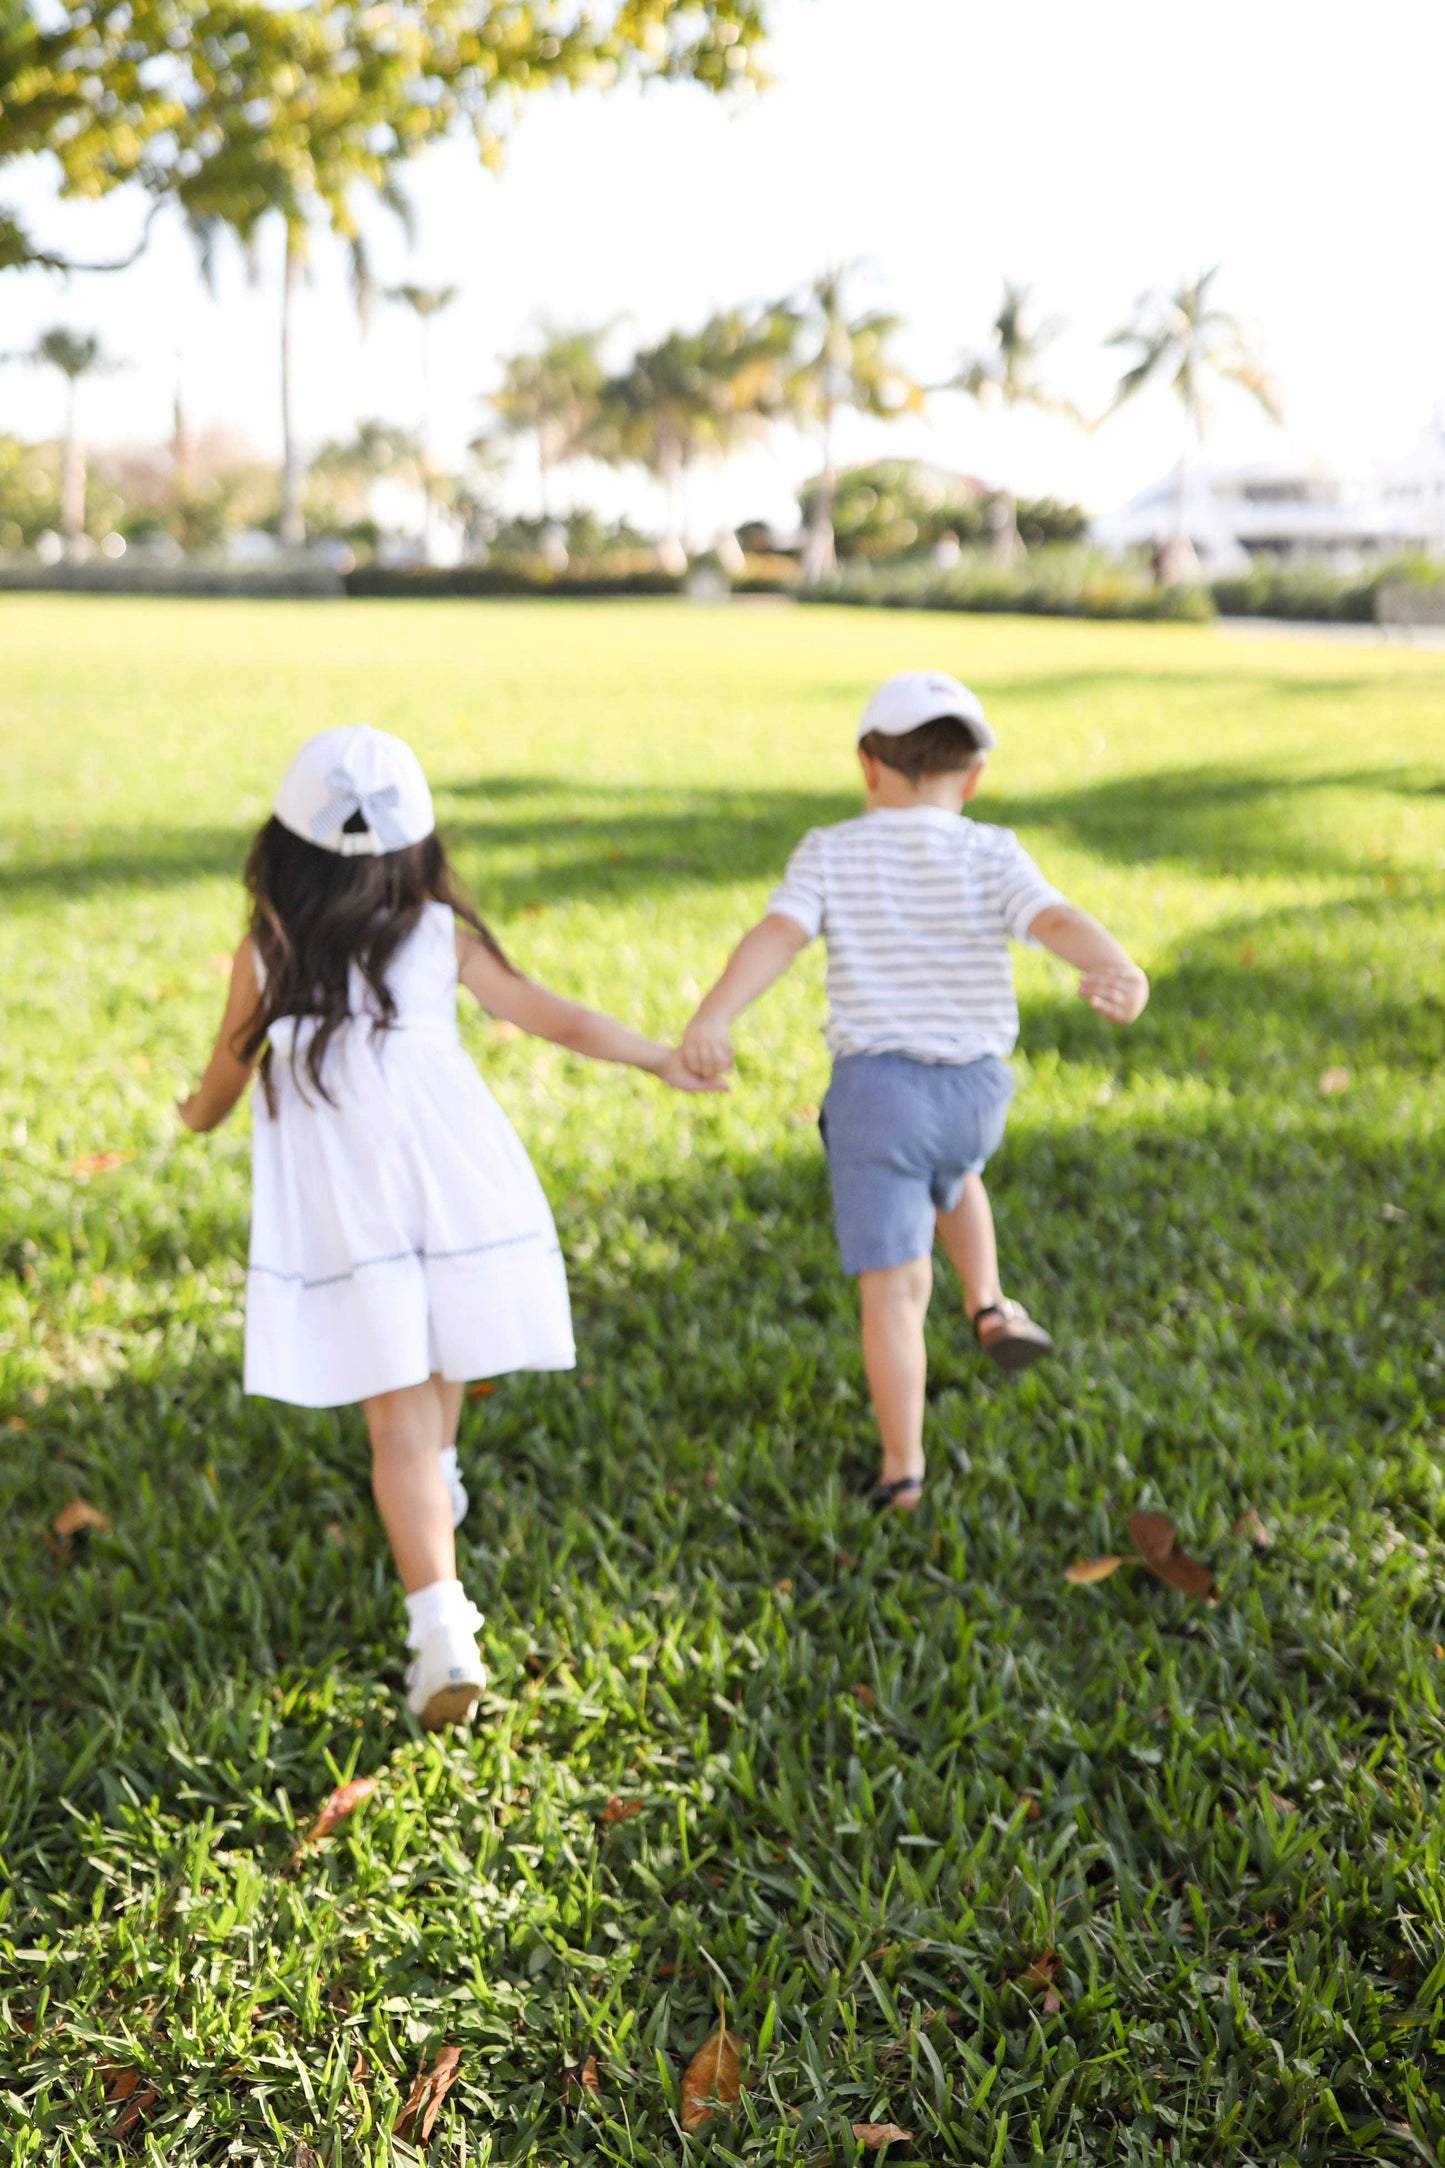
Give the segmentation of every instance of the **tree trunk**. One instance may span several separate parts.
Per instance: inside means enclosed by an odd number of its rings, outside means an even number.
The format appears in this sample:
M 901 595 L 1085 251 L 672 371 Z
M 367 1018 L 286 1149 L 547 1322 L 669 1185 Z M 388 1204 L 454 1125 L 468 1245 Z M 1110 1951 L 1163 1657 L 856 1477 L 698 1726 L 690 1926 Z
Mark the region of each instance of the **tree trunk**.
M 1201 576 L 1201 567 L 1189 530 L 1188 487 L 1188 455 L 1186 450 L 1181 453 L 1175 477 L 1171 537 L 1157 556 L 1157 576 L 1161 584 L 1178 584 L 1198 581 Z
M 836 549 L 833 519 L 837 479 L 833 456 L 833 408 L 831 399 L 826 399 L 823 407 L 822 424 L 822 465 L 817 484 L 812 517 L 804 543 L 800 568 L 803 586 L 813 587 L 836 570 Z
M 280 540 L 285 549 L 300 549 L 306 540 L 302 498 L 304 474 L 294 428 L 292 352 L 295 304 L 299 296 L 303 266 L 301 232 L 287 224 L 281 326 L 281 414 L 283 447 Z
M 77 426 L 77 387 L 75 379 L 68 380 L 65 431 L 62 450 L 60 501 L 60 519 L 67 555 L 77 558 L 81 553 L 84 535 L 86 487 L 86 454 Z
M 681 448 L 674 439 L 665 439 L 659 450 L 658 473 L 664 488 L 666 501 L 665 526 L 658 553 L 659 561 L 664 571 L 679 577 L 687 571 L 688 557 L 682 531 L 681 494 L 683 475 Z
M 429 320 L 424 314 L 421 318 L 421 386 L 422 392 L 421 435 L 423 508 L 423 560 L 428 565 L 434 564 L 436 551 L 434 484 L 431 450 L 430 344 Z

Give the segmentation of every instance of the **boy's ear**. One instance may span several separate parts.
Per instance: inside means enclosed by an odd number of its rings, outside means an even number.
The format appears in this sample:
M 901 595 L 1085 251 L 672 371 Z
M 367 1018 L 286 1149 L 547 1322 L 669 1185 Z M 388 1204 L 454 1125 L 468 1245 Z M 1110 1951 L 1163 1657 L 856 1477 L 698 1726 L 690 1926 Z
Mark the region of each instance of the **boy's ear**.
M 963 789 L 963 801 L 966 802 L 974 796 L 981 782 L 986 764 L 986 759 L 979 759 L 968 772 Z
M 866 789 L 871 791 L 876 787 L 880 764 L 875 757 L 863 748 L 858 747 L 858 758 L 862 771 Z

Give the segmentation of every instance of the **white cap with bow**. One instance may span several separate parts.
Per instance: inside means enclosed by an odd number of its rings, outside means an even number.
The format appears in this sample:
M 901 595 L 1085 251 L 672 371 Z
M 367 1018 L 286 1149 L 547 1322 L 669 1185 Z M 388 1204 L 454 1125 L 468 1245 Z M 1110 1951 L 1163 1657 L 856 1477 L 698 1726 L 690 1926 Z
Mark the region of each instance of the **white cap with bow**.
M 272 808 L 278 821 L 303 840 L 343 856 L 385 854 L 410 847 L 433 832 L 435 824 L 432 797 L 419 762 L 410 747 L 398 737 L 367 725 L 350 725 L 319 732 L 301 745 L 282 779 Z

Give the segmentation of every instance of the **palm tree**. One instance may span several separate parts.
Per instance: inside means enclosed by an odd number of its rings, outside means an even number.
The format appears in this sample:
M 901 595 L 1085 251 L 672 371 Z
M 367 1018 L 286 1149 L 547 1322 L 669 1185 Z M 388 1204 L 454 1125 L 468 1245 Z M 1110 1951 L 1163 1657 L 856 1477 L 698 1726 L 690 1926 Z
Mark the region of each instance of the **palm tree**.
M 856 267 L 833 267 L 814 280 L 792 316 L 807 351 L 795 365 L 788 380 L 788 404 L 802 422 L 818 431 L 822 461 L 801 562 L 804 585 L 814 585 L 833 570 L 836 562 L 832 515 L 837 483 L 834 446 L 836 416 L 845 408 L 888 420 L 923 407 L 923 391 L 892 357 L 889 348 L 900 327 L 900 319 L 881 310 L 850 317 L 848 289 Z
M 1188 527 L 1188 464 L 1191 445 L 1202 447 L 1214 416 L 1209 391 L 1211 377 L 1240 388 L 1275 422 L 1282 420 L 1282 395 L 1240 318 L 1211 305 L 1210 291 L 1220 267 L 1184 279 L 1171 295 L 1155 290 L 1140 297 L 1131 320 L 1105 343 L 1133 351 L 1135 358 L 1119 381 L 1110 415 L 1155 380 L 1165 380 L 1181 403 L 1187 430 L 1175 478 L 1173 533 L 1159 560 L 1160 579 L 1198 579 L 1200 568 Z
M 432 319 L 454 303 L 460 290 L 454 285 L 428 286 L 412 283 L 404 283 L 387 291 L 388 300 L 409 307 L 419 322 L 421 335 L 421 408 L 420 441 L 422 453 L 422 483 L 424 503 L 424 555 L 430 563 L 434 555 L 435 476 L 432 454 L 430 378 L 430 340 Z
M 1026 406 L 1082 424 L 1080 410 L 1049 387 L 1042 373 L 1043 358 L 1063 328 L 1058 319 L 1039 323 L 1031 309 L 1031 288 L 1005 279 L 1001 303 L 991 326 L 992 338 L 987 348 L 963 355 L 954 375 L 940 389 L 963 393 L 983 408 L 998 404 L 1011 413 Z M 1016 495 L 1004 488 L 995 495 L 995 549 L 1007 561 L 1015 561 L 1025 550 L 1018 528 Z
M 544 320 L 540 325 L 541 345 L 503 359 L 503 384 L 487 397 L 505 434 L 535 436 L 539 471 L 541 512 L 544 519 L 552 518 L 551 479 L 554 470 L 589 449 L 605 378 L 600 349 L 612 326 L 560 328 Z
M 87 476 L 85 447 L 77 426 L 78 387 L 83 378 L 108 372 L 122 365 L 106 356 L 97 334 L 78 332 L 64 326 L 54 326 L 40 334 L 31 348 L 10 358 L 57 370 L 66 380 L 66 407 L 62 451 L 60 495 L 60 522 L 67 552 L 72 558 L 80 555 L 84 536 Z

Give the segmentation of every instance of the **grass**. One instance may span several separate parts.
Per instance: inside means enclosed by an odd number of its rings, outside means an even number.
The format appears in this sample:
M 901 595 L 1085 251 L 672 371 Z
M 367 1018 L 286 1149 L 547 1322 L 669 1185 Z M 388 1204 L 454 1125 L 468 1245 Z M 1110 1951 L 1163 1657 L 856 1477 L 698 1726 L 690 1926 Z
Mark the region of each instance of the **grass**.
M 4 2161 L 371 2164 L 413 2157 L 388 2134 L 415 2072 L 448 2042 L 462 2062 L 425 2157 L 447 2163 L 852 2161 L 852 2122 L 893 2121 L 914 2135 L 887 2157 L 949 2163 L 1434 2163 L 1445 2154 L 1441 1292 L 1445 657 L 1221 638 L 1204 631 L 651 605 L 203 605 L 42 598 L 4 602 L 0 848 L 0 1485 L 0 2001 Z M 509 1380 L 466 1415 L 466 1577 L 484 1606 L 492 1687 L 471 1737 L 420 1738 L 399 1706 L 400 1611 L 367 1492 L 359 1420 L 242 1400 L 238 1357 L 247 1200 L 246 1125 L 192 1141 L 168 1111 L 214 1029 L 244 840 L 300 733 L 360 715 L 407 732 L 428 764 L 462 869 L 526 967 L 651 1027 L 676 1028 L 803 827 L 852 810 L 850 724 L 875 678 L 926 656 L 981 686 L 1003 739 L 979 812 L 1014 824 L 1061 884 L 1116 925 L 1153 973 L 1155 1002 L 1132 1034 L 1111 1034 L 1046 957 L 1023 956 L 1019 1096 L 992 1182 L 1010 1284 L 1057 1333 L 1059 1359 L 1011 1385 L 982 1369 L 948 1300 L 934 1306 L 930 1493 L 914 1521 L 871 1522 L 847 1493 L 873 1452 L 848 1286 L 837 1271 L 812 1111 L 825 1086 L 815 954 L 749 1019 L 732 1099 L 687 1102 L 472 1021 L 464 1028 L 554 1197 L 574 1287 L 582 1359 L 575 1377 Z M 1118 1548 L 1133 1506 L 1166 1509 L 1223 1590 L 1207 1609 L 1131 1568 L 1090 1589 L 1063 1583 L 1071 1559 Z M 747 2047 L 743 2100 L 694 2139 L 679 2134 L 679 2071 L 721 2014 Z M 334 1784 L 360 1773 L 378 1790 L 329 1845 L 295 1843 Z M 113 1525 L 56 1557 L 47 1524 L 77 1491 Z M 116 2126 L 116 2067 L 156 2094 L 122 2141 Z M 1252 1506 L 1271 1547 L 1231 1532 Z M 563 2084 L 590 2052 L 598 2090 Z

